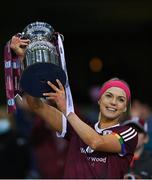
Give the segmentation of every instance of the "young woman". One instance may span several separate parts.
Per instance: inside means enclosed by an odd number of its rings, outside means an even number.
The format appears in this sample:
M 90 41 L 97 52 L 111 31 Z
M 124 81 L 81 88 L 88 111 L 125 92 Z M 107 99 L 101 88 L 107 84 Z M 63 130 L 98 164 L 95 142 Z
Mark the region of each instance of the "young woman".
M 50 124 L 50 127 L 57 132 L 57 135 L 66 139 L 69 141 L 69 146 L 65 168 L 64 178 L 71 178 L 92 179 L 96 178 L 100 179 L 123 178 L 125 173 L 127 172 L 136 147 L 138 137 L 136 130 L 132 127 L 128 125 L 120 125 L 120 119 L 125 112 L 129 110 L 130 106 L 131 95 L 129 87 L 126 82 L 119 79 L 111 79 L 103 84 L 100 90 L 98 103 L 100 108 L 99 118 L 95 124 L 91 124 L 87 122 L 80 119 L 75 113 L 71 112 L 67 112 L 66 107 L 66 96 L 64 88 L 60 81 L 58 79 L 57 82 L 58 86 L 56 86 L 50 82 L 47 84 L 55 91 L 50 93 L 45 93 L 43 94 L 47 99 L 55 102 L 57 107 L 57 108 L 51 106 L 37 98 L 31 97 L 30 95 L 26 95 L 26 99 L 30 110 L 38 115 L 43 118 L 43 120 Z M 24 59 L 24 51 L 21 47 L 21 45 L 27 45 L 29 41 L 25 42 L 21 40 L 14 35 L 11 42 L 11 47 L 14 52 L 19 56 L 21 60 Z
M 71 112 L 66 112 L 66 97 L 65 93 L 64 88 L 59 80 L 57 79 L 58 87 L 50 82 L 47 84 L 55 91 L 50 93 L 43 93 L 47 98 L 56 102 L 58 109 L 55 108 L 43 102 L 39 99 L 27 95 L 26 98 L 31 110 L 42 117 L 46 121 L 48 122 L 53 130 L 57 131 L 59 136 L 66 138 L 69 142 L 69 148 L 65 168 L 64 178 L 109 178 L 107 179 L 116 178 L 122 178 L 127 171 L 135 150 L 137 142 L 137 133 L 135 129 L 127 125 L 122 127 L 119 123 L 119 120 L 123 113 L 127 111 L 130 104 L 130 100 L 131 96 L 129 87 L 124 81 L 117 79 L 111 79 L 104 84 L 101 88 L 99 95 L 99 99 L 98 103 L 100 108 L 100 112 L 99 119 L 96 124 L 91 125 L 85 122 L 78 117 L 75 113 Z M 62 118 L 63 114 L 66 118 L 66 121 L 62 122 Z

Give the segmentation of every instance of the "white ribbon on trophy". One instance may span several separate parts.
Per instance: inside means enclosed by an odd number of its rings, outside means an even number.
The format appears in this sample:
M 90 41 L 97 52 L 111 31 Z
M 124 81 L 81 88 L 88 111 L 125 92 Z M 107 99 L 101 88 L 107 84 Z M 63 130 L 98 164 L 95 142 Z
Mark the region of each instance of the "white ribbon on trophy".
M 67 101 L 65 102 L 67 102 L 66 106 L 67 108 L 67 113 L 66 111 L 67 115 L 69 112 L 74 112 L 74 108 L 72 96 L 70 87 L 68 77 L 66 64 L 64 52 L 64 46 L 63 48 L 62 38 L 60 34 L 58 32 L 58 44 L 61 61 L 61 64 L 63 69 L 65 72 L 66 76 L 66 80 L 65 89 Z M 63 114 L 62 117 L 62 122 L 63 128 L 62 128 L 63 130 L 61 134 L 57 133 L 57 136 L 60 137 L 64 137 L 64 136 L 66 132 L 67 121 L 65 116 Z

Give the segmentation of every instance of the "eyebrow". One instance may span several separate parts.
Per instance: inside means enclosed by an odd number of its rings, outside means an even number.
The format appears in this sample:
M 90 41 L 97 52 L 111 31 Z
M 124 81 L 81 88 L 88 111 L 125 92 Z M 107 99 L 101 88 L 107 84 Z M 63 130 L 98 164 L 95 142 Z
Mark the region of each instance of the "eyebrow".
M 125 99 L 127 98 L 124 96 L 117 96 Z M 112 95 L 114 94 L 112 93 L 107 91 L 106 93 L 108 93 Z

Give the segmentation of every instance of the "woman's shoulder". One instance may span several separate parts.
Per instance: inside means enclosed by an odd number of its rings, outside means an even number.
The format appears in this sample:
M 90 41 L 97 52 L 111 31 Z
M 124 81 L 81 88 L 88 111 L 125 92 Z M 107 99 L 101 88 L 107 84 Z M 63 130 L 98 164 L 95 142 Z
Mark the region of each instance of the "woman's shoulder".
M 119 134 L 124 140 L 125 141 L 127 141 L 133 139 L 137 139 L 138 134 L 136 128 L 130 124 L 125 124 L 127 125 L 124 124 L 122 124 L 118 126 L 114 128 L 113 127 L 113 131 Z
M 129 132 L 133 130 L 133 128 L 135 132 L 135 130 L 134 126 L 133 126 L 129 124 L 121 124 L 118 126 L 116 126 L 112 128 L 114 131 L 122 132 L 126 131 L 124 132 Z

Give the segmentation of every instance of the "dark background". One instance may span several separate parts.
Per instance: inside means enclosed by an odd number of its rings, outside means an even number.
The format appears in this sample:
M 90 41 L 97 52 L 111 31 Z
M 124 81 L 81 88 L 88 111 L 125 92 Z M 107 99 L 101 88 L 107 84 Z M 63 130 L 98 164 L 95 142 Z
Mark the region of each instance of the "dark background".
M 0 68 L 1 72 L 0 79 L 0 104 L 6 104 L 4 79 L 3 60 L 3 49 L 6 42 L 15 34 L 22 31 L 27 24 L 37 21 L 43 21 L 48 23 L 53 26 L 54 29 L 64 35 L 64 46 L 70 84 L 74 100 L 78 102 L 89 102 L 89 89 L 94 85 L 100 86 L 105 80 L 114 77 L 118 77 L 127 81 L 131 87 L 133 99 L 137 98 L 152 105 L 152 22 L 152 1 L 120 0 L 92 0 L 82 1 L 62 0 L 24 1 L 12 1 L 4 1 L 1 7 L 0 17 L 1 17 L 0 43 L 1 59 Z M 89 62 L 94 57 L 99 57 L 103 63 L 103 69 L 99 72 L 92 72 L 89 68 Z

